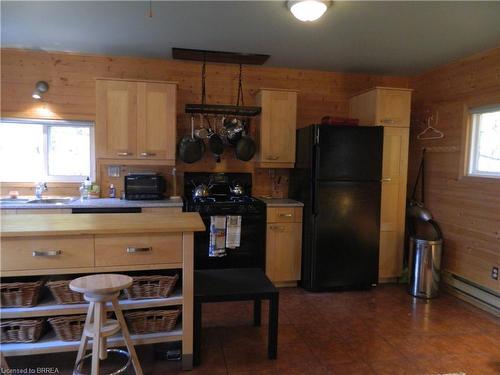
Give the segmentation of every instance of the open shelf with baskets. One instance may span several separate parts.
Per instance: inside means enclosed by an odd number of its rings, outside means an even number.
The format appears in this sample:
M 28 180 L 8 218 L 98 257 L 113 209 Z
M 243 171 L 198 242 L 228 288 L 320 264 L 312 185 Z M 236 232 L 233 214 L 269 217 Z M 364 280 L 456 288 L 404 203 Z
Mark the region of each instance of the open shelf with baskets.
M 30 343 L 9 343 L 1 344 L 1 350 L 3 355 L 8 356 L 16 356 L 27 355 L 44 354 L 58 352 L 78 351 L 79 341 L 65 341 L 59 340 L 53 331 L 49 331 L 36 342 Z M 183 338 L 182 325 L 179 321 L 176 326 L 172 331 L 166 332 L 149 333 L 143 334 L 131 334 L 132 342 L 136 345 L 152 344 L 162 342 L 181 341 Z M 114 336 L 109 337 L 107 341 L 109 347 L 124 346 L 123 337 L 119 334 Z M 87 348 L 91 349 L 92 340 L 90 340 Z
M 36 306 L 30 307 L 18 307 L 0 308 L 0 316 L 4 319 L 10 319 L 55 316 L 62 315 L 85 314 L 88 308 L 88 303 L 72 304 L 57 304 L 53 298 L 47 296 L 39 302 Z M 134 300 L 130 299 L 120 299 L 119 304 L 122 310 L 128 310 L 150 308 L 170 306 L 183 305 L 183 299 L 181 290 L 177 289 L 168 298 L 138 299 Z M 108 304 L 110 309 L 112 305 Z

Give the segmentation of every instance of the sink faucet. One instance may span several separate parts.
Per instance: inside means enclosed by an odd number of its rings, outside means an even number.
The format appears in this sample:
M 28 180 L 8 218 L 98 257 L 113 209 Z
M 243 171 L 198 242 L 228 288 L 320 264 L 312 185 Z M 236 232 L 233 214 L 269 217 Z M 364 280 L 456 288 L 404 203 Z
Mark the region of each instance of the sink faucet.
M 46 182 L 40 182 L 35 185 L 35 196 L 37 199 L 41 199 L 42 198 L 42 194 L 43 192 L 48 190 L 48 188 Z

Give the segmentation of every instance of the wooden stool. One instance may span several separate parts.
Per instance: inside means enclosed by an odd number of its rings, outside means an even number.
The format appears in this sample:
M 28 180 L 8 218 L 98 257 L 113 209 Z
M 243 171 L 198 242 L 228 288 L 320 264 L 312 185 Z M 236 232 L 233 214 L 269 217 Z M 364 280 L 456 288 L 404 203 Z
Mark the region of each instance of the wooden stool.
M 142 375 L 142 370 L 124 318 L 118 303 L 118 298 L 120 291 L 132 285 L 133 280 L 129 276 L 117 274 L 99 274 L 80 277 L 70 282 L 69 286 L 71 290 L 84 294 L 84 299 L 90 303 L 87 314 L 84 329 L 78 351 L 77 358 L 75 364 L 75 371 L 82 360 L 84 356 L 89 338 L 93 338 L 92 347 L 92 366 L 91 375 L 99 375 L 99 359 L 103 360 L 107 358 L 107 347 L 106 338 L 117 333 L 118 331 L 122 331 L 123 338 L 131 358 L 136 375 Z M 118 320 L 111 319 L 107 319 L 105 308 L 107 302 L 111 302 L 112 306 Z

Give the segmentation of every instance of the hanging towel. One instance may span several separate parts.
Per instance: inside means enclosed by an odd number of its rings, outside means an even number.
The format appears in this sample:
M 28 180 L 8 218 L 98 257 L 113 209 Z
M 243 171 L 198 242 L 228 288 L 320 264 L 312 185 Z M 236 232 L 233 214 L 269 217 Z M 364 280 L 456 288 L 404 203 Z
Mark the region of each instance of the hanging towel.
M 226 247 L 232 249 L 238 248 L 240 245 L 241 232 L 241 228 L 242 216 L 227 216 L 226 225 Z
M 209 251 L 209 257 L 222 257 L 227 255 L 225 250 L 226 234 L 226 216 L 211 216 L 210 234 Z

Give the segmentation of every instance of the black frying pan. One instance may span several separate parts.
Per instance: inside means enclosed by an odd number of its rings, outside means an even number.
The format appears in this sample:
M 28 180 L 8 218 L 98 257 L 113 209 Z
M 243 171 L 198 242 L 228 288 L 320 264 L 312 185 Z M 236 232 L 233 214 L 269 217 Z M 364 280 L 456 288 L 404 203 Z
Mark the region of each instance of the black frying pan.
M 237 159 L 244 161 L 248 161 L 252 159 L 255 154 L 256 150 L 256 144 L 252 138 L 246 135 L 242 135 L 242 136 L 236 145 L 235 151 L 235 155 Z
M 191 117 L 191 135 L 187 135 L 183 137 L 179 144 L 179 155 L 180 159 L 186 163 L 190 164 L 200 160 L 202 157 L 205 150 L 205 145 L 202 139 L 196 138 L 194 136 L 194 117 Z

